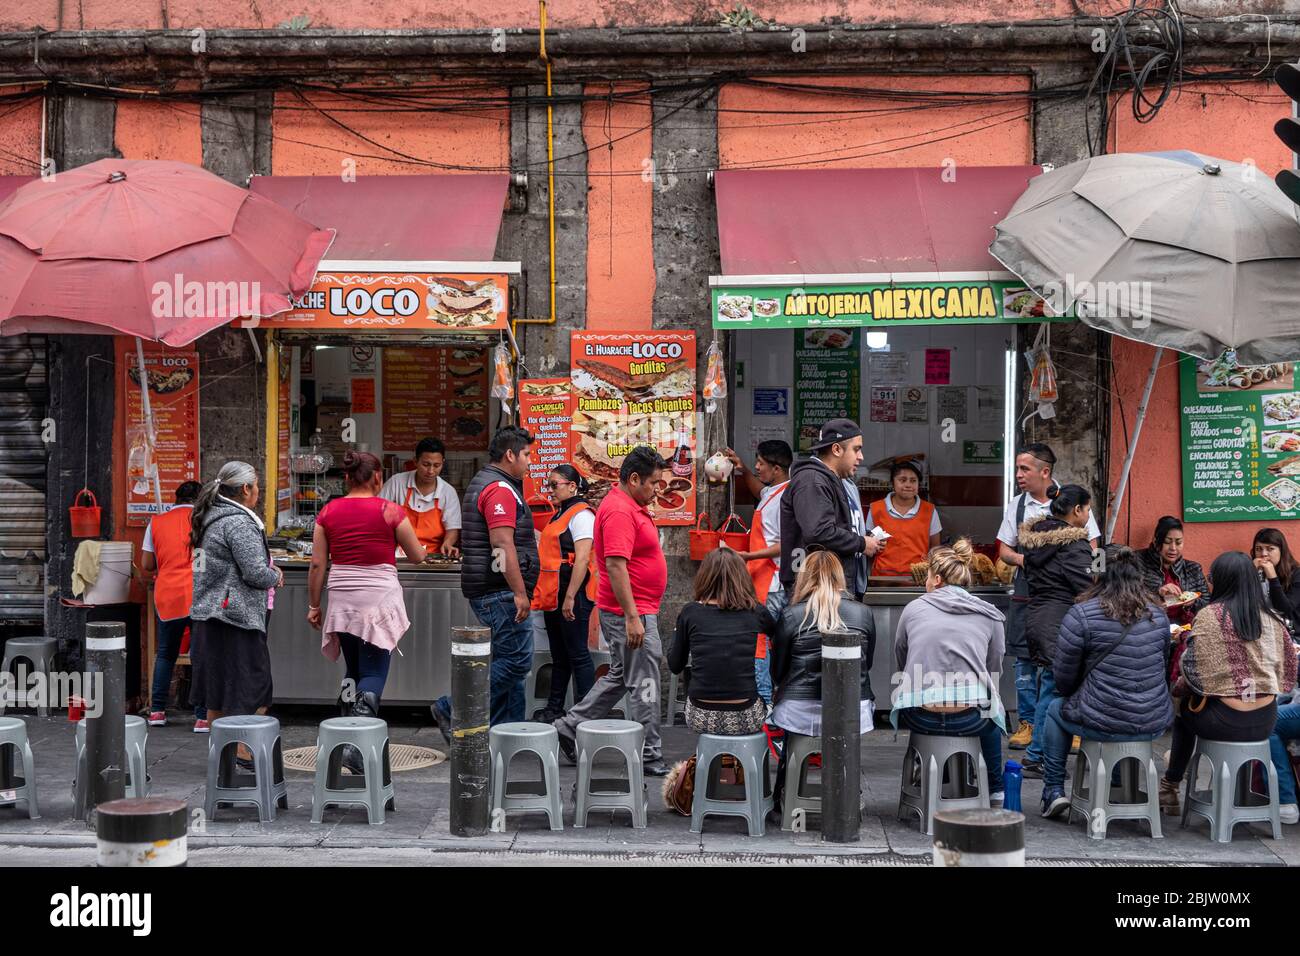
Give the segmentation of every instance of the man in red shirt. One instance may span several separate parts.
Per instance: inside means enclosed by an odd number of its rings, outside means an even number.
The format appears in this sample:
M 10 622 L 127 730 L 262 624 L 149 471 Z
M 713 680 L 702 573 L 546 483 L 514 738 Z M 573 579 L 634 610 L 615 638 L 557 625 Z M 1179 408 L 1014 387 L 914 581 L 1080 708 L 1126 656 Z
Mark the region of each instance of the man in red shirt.
M 602 501 L 596 513 L 593 548 L 598 567 L 605 571 L 599 577 L 597 599 L 601 629 L 610 647 L 610 668 L 581 701 L 555 722 L 561 750 L 571 762 L 576 762 L 575 731 L 581 722 L 605 718 L 626 693 L 631 703 L 632 717 L 644 725 L 643 764 L 646 775 L 663 776 L 669 772 L 662 759 L 659 723 L 659 687 L 662 644 L 656 622 L 667 581 L 667 569 L 656 526 L 647 507 L 654 498 L 655 484 L 669 464 L 650 447 L 638 446 L 627 455 L 620 468 L 620 482 Z

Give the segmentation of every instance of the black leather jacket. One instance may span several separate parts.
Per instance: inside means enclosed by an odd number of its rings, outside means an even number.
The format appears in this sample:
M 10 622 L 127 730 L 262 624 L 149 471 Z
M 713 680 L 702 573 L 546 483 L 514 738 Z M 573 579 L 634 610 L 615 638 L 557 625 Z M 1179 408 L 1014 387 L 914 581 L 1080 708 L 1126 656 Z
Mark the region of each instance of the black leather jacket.
M 804 621 L 808 606 L 806 602 L 787 607 L 779 620 L 775 633 L 771 635 L 770 669 L 775 691 L 774 702 L 785 700 L 822 700 L 821 673 L 821 638 L 814 620 Z M 869 673 L 874 654 L 875 640 L 874 622 L 871 610 L 847 593 L 843 593 L 839 611 L 846 627 L 862 635 L 862 651 L 860 700 L 874 700 Z

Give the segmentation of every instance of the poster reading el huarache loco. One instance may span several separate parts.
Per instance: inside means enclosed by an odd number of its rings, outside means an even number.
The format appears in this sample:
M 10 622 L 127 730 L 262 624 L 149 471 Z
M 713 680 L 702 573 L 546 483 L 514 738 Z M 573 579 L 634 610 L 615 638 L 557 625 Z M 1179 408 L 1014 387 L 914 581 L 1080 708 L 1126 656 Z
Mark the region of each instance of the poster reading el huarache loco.
M 155 440 L 151 455 L 148 447 L 135 339 L 120 336 L 116 341 L 119 382 L 125 415 L 125 442 L 127 462 L 126 511 L 128 525 L 143 525 L 158 511 L 152 481 L 154 468 L 158 472 L 164 511 L 174 505 L 176 488 L 184 481 L 199 480 L 199 362 L 197 349 L 171 349 L 156 343 L 145 343 L 144 349 L 150 404 L 155 427 Z
M 573 411 L 573 401 L 570 380 L 566 378 L 523 379 L 519 383 L 518 401 L 520 412 L 520 423 L 534 438 L 529 469 L 524 479 L 526 498 L 545 497 L 550 493 L 545 483 L 549 474 L 556 466 L 570 462 L 570 427 Z
M 597 502 L 617 480 L 622 459 L 637 445 L 651 445 L 673 466 L 662 478 L 650 508 L 658 525 L 687 525 L 695 522 L 696 442 L 696 349 L 694 332 L 653 332 L 610 333 L 576 332 L 571 335 L 571 381 L 575 405 L 571 429 L 573 465 L 593 484 L 588 497 Z

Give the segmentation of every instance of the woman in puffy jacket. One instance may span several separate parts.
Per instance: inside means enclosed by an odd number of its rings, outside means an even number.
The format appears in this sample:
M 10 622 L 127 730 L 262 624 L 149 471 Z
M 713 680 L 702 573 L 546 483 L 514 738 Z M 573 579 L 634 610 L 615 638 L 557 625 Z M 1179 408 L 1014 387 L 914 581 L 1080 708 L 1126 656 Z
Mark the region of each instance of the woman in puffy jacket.
M 1068 808 L 1070 801 L 1064 790 L 1066 762 L 1072 736 L 1101 741 L 1151 740 L 1162 734 L 1174 718 L 1166 681 L 1171 632 L 1165 610 L 1156 603 L 1145 580 L 1141 555 L 1128 547 L 1109 548 L 1102 579 L 1083 594 L 1062 620 L 1052 668 L 1058 697 L 1048 706 L 1043 731 L 1044 764 L 1043 817 L 1056 817 Z

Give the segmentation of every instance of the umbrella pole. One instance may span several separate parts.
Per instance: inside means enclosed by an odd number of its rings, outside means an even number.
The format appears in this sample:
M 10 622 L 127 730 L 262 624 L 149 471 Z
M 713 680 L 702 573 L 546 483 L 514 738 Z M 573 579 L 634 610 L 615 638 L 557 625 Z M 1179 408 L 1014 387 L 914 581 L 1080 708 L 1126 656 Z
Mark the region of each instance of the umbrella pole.
M 1107 516 L 1104 543 L 1112 542 L 1114 529 L 1118 518 L 1120 507 L 1124 497 L 1132 465 L 1137 449 L 1140 434 L 1148 408 L 1150 398 L 1163 353 L 1163 347 L 1156 347 L 1151 367 L 1137 411 L 1134 429 L 1117 488 Z
M 136 336 L 136 348 L 137 360 L 140 373 L 140 383 L 143 409 L 148 439 L 155 456 L 153 463 L 153 485 L 155 501 L 158 510 L 158 514 L 162 514 L 162 500 L 159 476 L 156 459 L 156 448 L 153 447 L 155 439 L 155 430 L 148 390 L 148 381 L 142 340 Z

